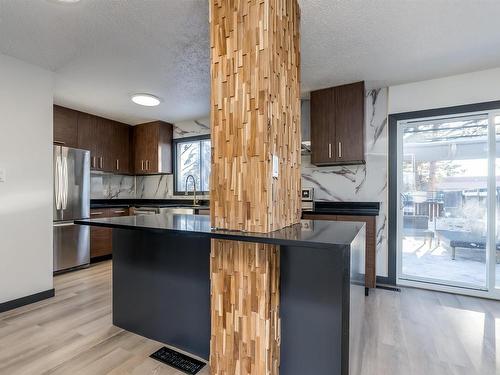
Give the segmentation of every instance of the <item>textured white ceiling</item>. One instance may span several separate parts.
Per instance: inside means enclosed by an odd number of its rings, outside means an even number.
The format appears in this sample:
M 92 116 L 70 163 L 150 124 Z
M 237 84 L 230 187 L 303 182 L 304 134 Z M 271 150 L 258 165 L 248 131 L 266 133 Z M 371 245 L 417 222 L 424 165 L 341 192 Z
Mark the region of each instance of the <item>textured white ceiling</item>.
M 500 66 L 500 28 L 497 21 L 500 16 L 500 1 L 496 0 L 299 0 L 302 5 L 302 91 L 362 80 L 368 81 L 377 87 L 441 77 Z
M 0 52 L 4 53 L 52 70 L 56 72 L 55 103 L 102 115 L 129 123 L 137 123 L 157 119 L 173 122 L 207 116 L 209 109 L 209 90 L 208 8 L 206 0 L 82 0 L 76 4 L 61 4 L 51 0 L 0 0 Z M 389 85 L 426 79 L 500 66 L 500 29 L 496 23 L 500 13 L 500 0 L 300 0 L 302 11 L 302 89 L 304 93 L 314 89 L 360 80 L 368 81 L 371 86 Z M 150 92 L 162 98 L 164 102 L 157 108 L 143 108 L 132 103 L 128 97 L 135 92 Z

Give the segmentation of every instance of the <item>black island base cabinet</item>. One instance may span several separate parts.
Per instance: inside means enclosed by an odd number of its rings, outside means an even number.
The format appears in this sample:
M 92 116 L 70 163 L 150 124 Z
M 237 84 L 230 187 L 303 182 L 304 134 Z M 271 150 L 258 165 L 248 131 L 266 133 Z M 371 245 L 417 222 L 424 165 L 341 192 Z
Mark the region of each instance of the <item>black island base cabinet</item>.
M 275 244 L 280 246 L 280 308 L 281 326 L 280 373 L 288 375 L 347 375 L 349 366 L 350 279 L 364 244 L 364 223 L 313 221 L 267 234 L 240 233 L 211 230 L 209 218 L 197 215 L 179 215 L 171 214 L 89 220 L 79 220 L 79 224 L 113 228 L 113 323 L 124 329 L 178 348 L 208 360 L 210 348 L 210 238 Z

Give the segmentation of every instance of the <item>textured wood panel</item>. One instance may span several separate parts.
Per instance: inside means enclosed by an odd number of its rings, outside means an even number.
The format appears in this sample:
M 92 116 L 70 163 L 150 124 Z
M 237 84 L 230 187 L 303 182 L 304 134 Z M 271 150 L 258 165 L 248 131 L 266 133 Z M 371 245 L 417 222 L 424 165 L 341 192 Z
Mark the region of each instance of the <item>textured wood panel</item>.
M 280 253 L 279 246 L 274 245 L 220 240 L 212 240 L 211 261 L 211 350 L 210 360 L 212 374 L 222 375 L 249 374 L 256 375 L 279 374 L 279 359 L 280 326 L 279 313 L 279 285 L 280 271 L 279 267 Z
M 285 227 L 299 222 L 301 210 L 300 191 L 301 187 L 300 164 L 300 41 L 299 37 L 300 11 L 297 0 L 210 0 L 211 78 L 211 126 L 212 148 L 211 193 L 211 219 L 213 227 L 256 232 L 267 232 Z M 279 178 L 272 179 L 272 154 L 279 157 Z

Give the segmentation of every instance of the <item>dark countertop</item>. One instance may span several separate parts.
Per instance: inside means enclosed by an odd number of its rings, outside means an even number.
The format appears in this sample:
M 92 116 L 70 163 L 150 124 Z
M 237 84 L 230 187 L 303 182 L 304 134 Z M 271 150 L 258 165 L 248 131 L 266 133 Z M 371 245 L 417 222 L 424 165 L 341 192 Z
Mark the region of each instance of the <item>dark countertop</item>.
M 328 248 L 351 244 L 365 224 L 360 222 L 340 222 L 316 220 L 302 220 L 301 224 L 297 224 L 283 229 L 268 233 L 253 233 L 211 229 L 209 217 L 201 215 L 168 214 L 130 216 L 98 219 L 75 220 L 75 224 L 124 229 L 159 232 L 170 232 L 174 234 L 204 236 L 211 238 L 267 243 L 282 245 Z
M 328 215 L 342 215 L 375 216 L 379 215 L 380 206 L 380 202 L 341 202 L 315 201 L 313 210 L 303 211 L 303 214 Z M 157 207 L 161 208 L 170 207 L 192 207 L 192 199 L 92 199 L 90 209 L 111 208 L 136 207 Z M 209 200 L 199 200 L 199 204 L 198 209 L 209 209 Z
M 90 209 L 108 208 L 131 207 L 192 207 L 192 198 L 190 199 L 91 199 L 90 204 Z M 209 205 L 209 201 L 205 200 L 199 200 L 198 202 L 200 206 L 199 209 L 207 209 Z
M 100 204 L 91 203 L 90 208 L 92 209 L 111 208 L 128 208 L 132 206 L 131 204 L 110 204 L 112 203 L 107 204 L 103 203 L 105 204 L 100 203 Z
M 315 201 L 313 210 L 307 211 L 303 211 L 303 214 L 328 215 L 346 215 L 369 216 L 376 216 L 379 214 L 380 206 L 380 202 L 339 202 L 319 201 Z

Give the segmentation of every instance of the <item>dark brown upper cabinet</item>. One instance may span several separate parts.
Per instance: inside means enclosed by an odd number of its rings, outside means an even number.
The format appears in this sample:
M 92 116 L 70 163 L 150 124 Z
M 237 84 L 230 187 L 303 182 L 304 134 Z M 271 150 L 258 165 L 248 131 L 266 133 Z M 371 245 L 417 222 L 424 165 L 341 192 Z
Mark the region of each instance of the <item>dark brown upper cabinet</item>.
M 69 147 L 78 147 L 78 130 L 77 126 L 78 120 L 78 111 L 55 105 L 53 107 L 53 142 L 56 144 L 63 145 Z
M 122 123 L 85 113 L 80 112 L 78 118 L 78 147 L 90 151 L 91 170 L 110 172 L 114 173 L 127 174 L 131 173 L 130 162 L 130 126 Z
M 98 156 L 100 153 L 99 145 L 97 141 L 98 137 L 97 117 L 90 114 L 84 113 L 79 113 L 78 120 L 78 147 L 82 149 L 89 150 L 91 159 L 91 169 L 97 169 L 98 165 Z
M 350 164 L 361 164 L 365 162 L 364 149 L 364 98 L 365 94 L 364 81 L 311 92 L 311 160 L 312 164 L 320 166 Z
M 172 173 L 172 145 L 173 125 L 160 121 L 153 122 L 137 125 L 133 127 L 133 163 L 135 174 L 168 174 Z
M 130 126 L 119 122 L 99 117 L 98 116 L 97 124 L 99 137 L 100 153 L 98 161 L 99 162 L 98 169 L 108 172 L 127 174 L 131 173 L 130 164 Z
M 110 146 L 111 152 L 111 170 L 116 173 L 125 174 L 132 173 L 130 162 L 130 158 L 131 148 L 130 144 L 131 130 L 131 126 L 121 123 L 115 121 L 111 121 L 111 142 Z
M 122 174 L 172 174 L 172 145 L 173 125 L 162 121 L 157 121 L 138 125 L 133 127 L 129 125 L 90 114 L 54 105 L 54 143 L 62 144 L 71 147 L 76 147 L 90 151 L 90 162 L 92 170 Z
M 319 165 L 331 162 L 334 158 L 334 151 L 331 139 L 335 139 L 335 112 L 332 107 L 334 90 L 330 88 L 311 92 L 310 110 L 311 124 L 311 160 L 312 164 Z

